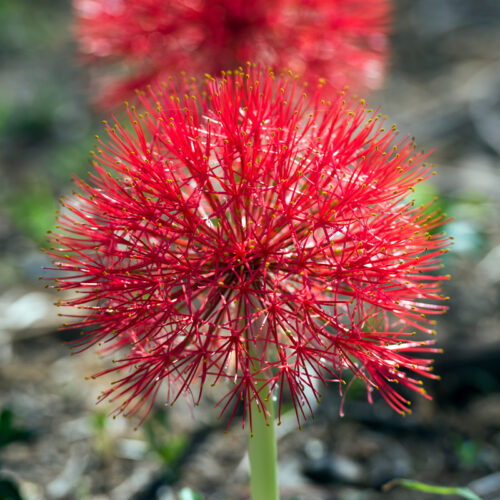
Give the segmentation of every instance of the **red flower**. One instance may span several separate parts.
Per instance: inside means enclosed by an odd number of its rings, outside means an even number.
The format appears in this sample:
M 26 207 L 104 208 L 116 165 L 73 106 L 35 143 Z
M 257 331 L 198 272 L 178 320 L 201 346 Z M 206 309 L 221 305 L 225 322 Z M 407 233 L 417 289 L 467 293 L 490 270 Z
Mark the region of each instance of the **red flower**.
M 153 0 L 74 0 L 77 15 L 76 30 L 82 54 L 87 60 L 115 64 L 115 71 L 106 79 L 101 80 L 101 105 L 108 105 L 129 97 L 135 89 L 188 67 L 195 74 L 220 74 L 221 70 L 236 67 L 250 60 L 275 68 L 286 67 L 312 81 L 321 77 L 337 88 L 343 88 L 347 84 L 360 88 L 374 88 L 379 85 L 385 65 L 388 20 L 390 12 L 390 0 L 182 0 L 176 2 Z
M 321 101 L 321 88 L 309 100 L 293 77 L 279 77 L 255 68 L 207 81 L 201 89 L 188 82 L 178 94 L 173 87 L 141 98 L 146 112 L 129 109 L 131 130 L 124 129 L 118 122 L 106 126 L 109 139 L 100 141 L 90 182 L 77 181 L 81 193 L 62 204 L 65 208 L 59 217 L 60 234 L 54 236 L 55 246 L 50 252 L 63 275 L 55 286 L 79 291 L 78 296 L 62 303 L 86 310 L 78 321 L 83 330 L 77 351 L 97 344 L 123 355 L 108 372 L 122 373 L 108 394 L 123 401 L 118 412 L 133 413 L 148 400 L 151 405 L 164 381 L 162 400 L 172 403 L 184 392 L 197 402 L 207 384 L 229 382 L 226 396 L 220 401 L 221 413 L 242 401 L 247 411 L 252 399 L 266 398 L 272 390 L 281 402 L 284 389 L 291 394 L 299 420 L 304 417 L 309 397 L 319 398 L 318 382 L 341 381 L 345 370 L 364 380 L 369 390 L 375 387 L 398 413 L 408 412 L 408 401 L 395 390 L 403 386 L 424 394 L 419 376 L 433 378 L 430 361 L 419 354 L 436 352 L 431 341 L 409 340 L 415 330 L 431 334 L 432 316 L 444 312 L 438 283 L 447 277 L 435 274 L 448 241 L 434 230 L 444 219 L 429 206 L 415 207 L 408 197 L 416 184 L 432 175 L 423 153 L 415 153 L 414 143 L 403 140 L 394 146 L 395 128 L 384 129 L 380 116 L 361 103 L 351 108 L 340 94 L 331 102 Z

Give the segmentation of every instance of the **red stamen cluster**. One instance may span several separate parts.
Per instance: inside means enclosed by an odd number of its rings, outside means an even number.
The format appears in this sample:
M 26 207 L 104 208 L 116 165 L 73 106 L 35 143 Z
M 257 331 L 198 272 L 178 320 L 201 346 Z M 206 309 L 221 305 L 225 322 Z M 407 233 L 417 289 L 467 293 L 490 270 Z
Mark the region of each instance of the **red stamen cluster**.
M 73 0 L 77 15 L 76 30 L 82 54 L 87 60 L 115 64 L 115 75 L 101 80 L 101 104 L 106 106 L 129 97 L 135 89 L 189 67 L 192 73 L 202 75 L 207 72 L 218 75 L 222 69 L 233 68 L 250 60 L 275 68 L 286 67 L 312 81 L 324 76 L 335 88 L 342 88 L 347 84 L 356 88 L 376 88 L 379 84 L 383 73 L 387 52 L 387 30 L 390 11 L 390 0 L 182 0 L 175 1 L 141 0 Z
M 300 421 L 311 397 L 319 399 L 318 382 L 341 381 L 345 369 L 364 381 L 369 389 L 376 388 L 397 412 L 407 413 L 409 402 L 395 390 L 403 386 L 424 394 L 419 376 L 431 378 L 431 361 L 420 354 L 436 352 L 429 341 L 408 340 L 415 330 L 432 334 L 430 317 L 444 312 L 438 283 L 447 277 L 434 273 L 449 241 L 433 230 L 443 223 L 443 217 L 429 206 L 417 207 L 407 198 L 416 184 L 432 175 L 423 155 L 407 139 L 394 144 L 396 128 L 384 129 L 380 116 L 361 103 L 350 105 L 340 93 L 332 102 L 322 100 L 322 89 L 314 90 L 310 99 L 295 79 L 249 67 L 218 79 L 209 78 L 201 88 L 189 80 L 178 94 L 173 85 L 143 97 L 144 113 L 129 108 L 130 130 L 117 123 L 106 126 L 109 139 L 100 141 L 89 183 L 77 181 L 81 193 L 64 203 L 51 254 L 62 273 L 55 286 L 80 293 L 62 304 L 84 309 L 78 320 L 83 330 L 77 351 L 98 344 L 123 355 L 109 371 L 122 374 L 107 394 L 123 402 L 118 412 L 133 413 L 146 401 L 151 405 L 163 383 L 162 400 L 172 403 L 184 392 L 197 402 L 205 385 L 227 382 L 227 394 L 218 404 L 233 415 L 240 400 L 248 412 L 252 400 L 261 401 L 272 393 L 278 396 L 280 413 L 283 391 L 290 393 Z

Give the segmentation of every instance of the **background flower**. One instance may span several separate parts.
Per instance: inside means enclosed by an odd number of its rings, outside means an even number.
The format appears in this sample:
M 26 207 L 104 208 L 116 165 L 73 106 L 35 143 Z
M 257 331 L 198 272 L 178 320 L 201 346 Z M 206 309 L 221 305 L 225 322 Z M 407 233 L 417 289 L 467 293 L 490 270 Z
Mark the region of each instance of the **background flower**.
M 76 30 L 84 60 L 102 62 L 114 67 L 105 73 L 99 72 L 98 84 L 101 105 L 107 106 L 130 96 L 134 90 L 157 79 L 164 80 L 169 76 L 188 68 L 191 74 L 219 74 L 222 69 L 235 68 L 249 60 L 279 69 L 286 67 L 313 80 L 324 78 L 334 87 L 341 88 L 347 85 L 362 89 L 378 87 L 386 62 L 387 45 L 386 41 L 390 10 L 390 0 L 258 0 L 250 2 L 242 0 L 183 0 L 175 2 L 152 0 L 74 0 L 77 15 Z
M 143 97 L 144 114 L 130 108 L 131 131 L 117 123 L 106 126 L 110 139 L 100 142 L 89 184 L 79 180 L 80 194 L 65 203 L 59 222 L 61 230 L 51 254 L 62 273 L 56 287 L 78 290 L 79 296 L 62 303 L 86 309 L 78 324 L 85 328 L 76 350 L 99 343 L 106 350 L 120 350 L 122 356 L 111 370 L 122 374 L 108 394 L 123 401 L 118 411 L 130 414 L 147 401 L 153 401 L 163 381 L 168 386 L 161 400 L 173 403 L 181 393 L 190 393 L 196 404 L 206 384 L 232 382 L 219 406 L 234 413 L 241 399 L 247 410 L 252 399 L 267 398 L 271 390 L 278 394 L 280 409 L 284 390 L 290 391 L 299 421 L 311 397 L 320 398 L 316 381 L 341 381 L 345 369 L 365 381 L 369 391 L 377 387 L 394 410 L 405 414 L 409 403 L 395 388 L 394 382 L 424 394 L 419 376 L 432 377 L 429 359 L 412 354 L 435 352 L 430 341 L 408 340 L 415 330 L 433 334 L 430 317 L 445 311 L 439 300 L 439 257 L 449 241 L 434 230 L 444 219 L 428 206 L 416 207 L 408 197 L 416 184 L 433 174 L 422 153 L 415 153 L 413 143 L 403 140 L 394 146 L 395 127 L 385 130 L 378 114 L 367 109 L 364 102 L 351 107 L 340 94 L 331 102 L 322 100 L 320 88 L 309 99 L 293 77 L 277 77 L 258 68 L 207 81 L 202 88 L 186 82 L 178 95 L 174 87 Z

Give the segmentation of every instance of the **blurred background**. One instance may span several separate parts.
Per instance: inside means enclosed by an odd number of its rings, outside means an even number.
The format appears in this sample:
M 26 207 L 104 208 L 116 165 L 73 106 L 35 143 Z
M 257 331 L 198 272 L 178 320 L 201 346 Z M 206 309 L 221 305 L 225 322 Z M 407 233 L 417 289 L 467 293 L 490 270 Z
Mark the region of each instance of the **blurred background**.
M 58 197 L 71 191 L 71 175 L 86 176 L 95 133 L 102 132 L 101 117 L 89 105 L 87 69 L 78 66 L 71 31 L 70 0 L 0 0 L 0 499 L 186 500 L 191 499 L 230 500 L 247 499 L 246 433 L 235 423 L 227 435 L 212 406 L 218 395 L 209 393 L 193 418 L 187 405 L 157 410 L 139 430 L 133 430 L 137 422 L 109 418 L 110 404 L 95 405 L 96 398 L 108 380 L 85 382 L 83 377 L 101 370 L 106 362 L 90 352 L 72 358 L 61 341 L 72 334 L 56 332 L 61 322 L 52 304 L 56 299 L 38 278 L 48 261 L 38 248 L 45 245 L 45 232 L 53 226 Z M 396 490 L 384 493 L 380 486 L 393 477 L 406 477 L 436 484 L 468 486 L 486 500 L 500 499 L 500 6 L 499 0 L 396 0 L 391 61 L 384 88 L 367 99 L 397 124 L 402 134 L 415 136 L 418 146 L 432 152 L 438 175 L 416 194 L 422 201 L 439 194 L 441 208 L 455 219 L 444 228 L 456 241 L 444 263 L 452 277 L 444 292 L 451 297 L 449 313 L 437 325 L 439 345 L 446 351 L 435 360 L 442 382 L 427 385 L 434 401 L 416 400 L 413 414 L 403 420 L 382 404 L 368 405 L 363 391 L 355 385 L 349 395 L 345 418 L 340 420 L 336 387 L 330 389 L 314 419 L 299 432 L 293 419 L 279 428 L 280 476 L 283 500 L 334 500 L 425 499 L 429 494 Z

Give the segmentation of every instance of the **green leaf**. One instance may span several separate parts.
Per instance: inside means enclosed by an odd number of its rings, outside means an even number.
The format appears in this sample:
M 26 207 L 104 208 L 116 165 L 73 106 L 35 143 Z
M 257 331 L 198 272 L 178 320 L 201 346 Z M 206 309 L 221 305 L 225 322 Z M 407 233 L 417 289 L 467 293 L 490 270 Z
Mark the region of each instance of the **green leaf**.
M 50 185 L 45 181 L 41 180 L 36 183 L 34 182 L 24 185 L 22 189 L 19 189 L 12 192 L 5 201 L 4 209 L 14 225 L 27 236 L 39 244 L 47 244 L 46 233 L 47 229 L 53 229 L 55 224 L 55 218 L 54 213 L 56 205 Z
M 203 500 L 201 495 L 199 493 L 195 492 L 189 488 L 183 488 L 179 493 L 179 500 Z
M 14 416 L 11 410 L 7 408 L 0 411 L 0 448 L 16 441 L 28 441 L 32 436 L 32 432 L 28 429 L 17 427 L 14 423 Z
M 167 466 L 172 469 L 175 469 L 179 461 L 183 455 L 189 444 L 189 440 L 187 436 L 183 434 L 175 434 L 171 431 L 167 412 L 156 412 L 144 423 L 143 428 L 144 436 L 149 447 L 163 462 Z
M 9 478 L 0 477 L 0 500 L 23 500 L 21 495 L 16 484 Z
M 383 491 L 388 491 L 393 488 L 398 486 L 410 489 L 438 495 L 455 495 L 470 500 L 481 500 L 481 498 L 467 488 L 455 487 L 448 487 L 432 485 L 412 480 L 398 478 L 386 483 L 383 487 Z

